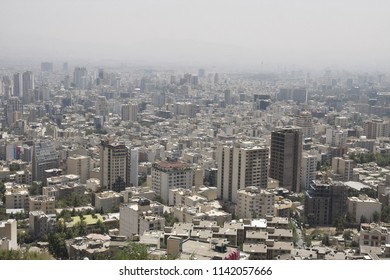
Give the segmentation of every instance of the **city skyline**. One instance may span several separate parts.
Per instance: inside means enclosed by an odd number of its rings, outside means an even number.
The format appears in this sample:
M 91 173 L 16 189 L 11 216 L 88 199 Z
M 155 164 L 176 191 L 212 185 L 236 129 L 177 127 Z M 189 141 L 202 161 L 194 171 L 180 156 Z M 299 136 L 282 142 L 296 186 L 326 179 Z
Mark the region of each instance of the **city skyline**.
M 303 68 L 314 69 L 332 67 L 349 70 L 380 71 L 389 71 L 389 52 L 390 40 L 386 38 L 386 27 L 390 25 L 390 19 L 385 16 L 390 7 L 389 3 L 381 0 L 373 1 L 314 1 L 301 0 L 290 3 L 283 1 L 196 1 L 196 3 L 188 1 L 114 1 L 54 1 L 40 0 L 34 2 L 20 0 L 16 1 L 4 1 L 1 16 L 0 34 L 4 39 L 0 49 L 0 61 L 10 62 L 39 61 L 84 61 L 176 66 L 191 65 L 198 67 L 224 67 L 234 69 L 261 71 L 275 71 L 287 68 Z M 11 11 L 18 11 L 16 18 Z

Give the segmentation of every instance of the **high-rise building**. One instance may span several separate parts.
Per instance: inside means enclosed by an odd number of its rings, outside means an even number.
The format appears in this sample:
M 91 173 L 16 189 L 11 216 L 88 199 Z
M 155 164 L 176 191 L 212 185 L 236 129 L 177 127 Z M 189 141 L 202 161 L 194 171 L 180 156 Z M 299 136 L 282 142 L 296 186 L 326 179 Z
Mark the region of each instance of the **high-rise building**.
M 138 170 L 139 154 L 139 150 L 136 148 L 132 148 L 134 149 L 130 149 L 130 157 L 129 164 L 130 162 L 129 171 L 129 181 L 128 185 L 135 187 L 138 187 Z
M 87 156 L 79 155 L 75 155 L 67 158 L 67 174 L 72 174 L 79 175 L 80 177 L 80 182 L 84 185 L 89 178 L 90 164 L 91 157 Z
M 307 99 L 307 92 L 306 88 L 280 88 L 279 92 L 276 97 L 277 97 L 277 100 L 281 101 L 286 100 L 290 100 L 294 101 L 298 103 L 306 103 Z
M 271 137 L 271 145 L 270 168 L 269 176 L 274 179 L 278 180 L 280 186 L 288 189 L 294 192 L 300 192 L 300 178 L 301 170 L 302 148 L 302 130 L 297 127 L 286 127 L 272 132 Z
M 69 68 L 69 66 L 68 62 L 64 62 L 62 67 L 62 71 L 64 72 L 68 72 Z
M 32 177 L 33 181 L 42 181 L 47 180 L 45 170 L 51 169 L 55 169 L 59 167 L 59 156 L 56 150 L 52 141 L 41 141 L 43 142 L 38 142 L 33 145 L 32 173 Z
M 315 179 L 316 175 L 317 165 L 317 156 L 312 154 L 304 153 L 302 156 L 301 172 L 300 183 L 300 189 L 301 191 L 305 191 L 307 190 L 309 186 L 311 181 Z
M 303 138 L 312 138 L 314 134 L 314 129 L 312 120 L 312 116 L 310 112 L 304 111 L 306 112 L 303 112 L 295 118 L 294 123 L 295 126 L 301 127 L 303 135 Z
M 42 62 L 41 65 L 41 72 L 43 72 L 52 73 L 53 71 L 53 63 L 51 62 Z
M 85 67 L 76 67 L 74 71 L 74 75 L 73 80 L 74 78 L 74 84 L 76 88 L 82 89 L 86 89 L 87 87 L 87 71 Z
M 22 92 L 23 100 L 25 100 L 24 104 L 29 103 L 31 98 L 32 101 L 34 86 L 34 76 L 33 72 L 29 71 L 27 71 L 22 74 Z
M 337 157 L 333 157 L 335 158 L 332 158 L 332 172 L 334 177 L 332 177 L 333 179 L 343 181 L 351 181 L 353 178 L 353 173 L 354 161 L 348 158 Z
M 347 209 L 347 186 L 340 182 L 335 181 L 327 182 L 313 180 L 311 183 L 305 194 L 305 215 L 309 224 L 312 226 L 316 226 L 333 225 L 337 219 L 345 214 Z
M 381 119 L 371 119 L 373 120 L 366 121 L 364 124 L 364 132 L 365 136 L 369 139 L 376 139 L 382 137 L 389 137 L 390 129 L 390 125 L 389 121 L 385 121 Z
M 127 167 L 128 151 L 127 147 L 123 144 L 115 142 L 111 143 L 108 141 L 102 141 L 100 147 L 100 182 L 102 190 L 112 190 L 116 192 L 123 191 L 126 187 L 127 178 L 128 172 Z
M 7 76 L 3 76 L 2 81 L 1 87 L 1 91 L 4 100 L 8 100 L 11 97 L 12 93 L 12 83 L 11 79 Z
M 19 98 L 15 96 L 13 96 L 7 100 L 7 102 L 5 106 L 5 113 L 7 122 L 10 127 L 16 121 L 22 117 L 23 109 L 22 103 L 21 102 Z
M 123 121 L 130 121 L 134 122 L 137 121 L 138 108 L 138 104 L 132 103 L 128 103 L 130 104 L 122 104 L 121 109 L 121 116 Z
M 168 202 L 169 198 L 169 190 L 173 188 L 191 189 L 193 185 L 193 181 L 194 173 L 191 165 L 187 163 L 175 161 L 174 162 L 160 161 L 161 162 L 154 163 L 152 169 L 152 187 L 156 194 L 161 197 L 163 201 Z
M 13 95 L 18 97 L 22 97 L 23 91 L 22 86 L 23 88 L 22 78 L 22 74 L 20 73 L 15 73 L 13 76 Z
M 255 142 L 241 142 L 234 144 L 228 144 L 220 145 L 217 149 L 218 175 L 217 181 L 218 197 L 224 201 L 237 202 L 237 191 L 246 187 L 253 186 L 260 188 L 267 188 L 268 172 L 269 150 L 268 148 L 254 143 Z

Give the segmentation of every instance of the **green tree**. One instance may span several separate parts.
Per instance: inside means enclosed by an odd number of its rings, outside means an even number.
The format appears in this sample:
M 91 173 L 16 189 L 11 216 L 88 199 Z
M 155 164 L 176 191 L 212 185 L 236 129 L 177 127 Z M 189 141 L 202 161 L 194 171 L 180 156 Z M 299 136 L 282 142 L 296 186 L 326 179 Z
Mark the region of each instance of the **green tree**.
M 66 237 L 65 233 L 50 233 L 48 237 L 49 243 L 49 252 L 58 259 L 68 259 L 68 255 L 66 247 L 65 238 Z
M 53 258 L 46 252 L 31 252 L 23 250 L 0 250 L 0 260 L 49 260 Z
M 118 260 L 146 260 L 150 259 L 150 255 L 148 251 L 148 247 L 146 245 L 138 243 L 131 242 L 124 248 L 120 250 L 114 255 L 113 259 Z
M 380 215 L 378 211 L 375 211 L 373 214 L 373 220 L 376 224 L 377 223 L 380 221 Z
M 330 241 L 329 236 L 328 234 L 324 234 L 322 237 L 322 244 L 325 246 L 330 246 Z

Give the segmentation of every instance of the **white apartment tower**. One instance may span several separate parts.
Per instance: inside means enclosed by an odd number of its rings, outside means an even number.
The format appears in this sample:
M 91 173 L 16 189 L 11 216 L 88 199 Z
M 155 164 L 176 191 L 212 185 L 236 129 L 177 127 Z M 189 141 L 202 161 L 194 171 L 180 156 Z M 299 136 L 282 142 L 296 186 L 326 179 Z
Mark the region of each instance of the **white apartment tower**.
M 152 169 L 152 187 L 154 192 L 159 196 L 167 203 L 169 199 L 169 190 L 175 188 L 191 189 L 193 185 L 193 181 L 194 173 L 191 165 L 183 162 L 177 162 L 159 161 L 161 162 L 154 163 Z
M 300 179 L 301 191 L 305 191 L 307 190 L 309 186 L 311 181 L 315 179 L 316 175 L 317 163 L 317 156 L 311 154 L 305 153 L 302 155 L 301 168 L 301 175 Z
M 220 199 L 236 203 L 238 190 L 242 189 L 249 186 L 254 186 L 260 188 L 267 188 L 269 154 L 269 148 L 263 146 L 257 145 L 253 142 L 242 142 L 234 144 L 225 144 L 218 146 L 217 150 L 218 172 L 217 182 L 218 196 Z
M 138 187 L 138 170 L 139 154 L 139 150 L 136 148 L 134 148 L 130 150 L 130 161 L 129 172 L 130 176 L 129 177 L 129 181 L 130 185 L 134 187 Z

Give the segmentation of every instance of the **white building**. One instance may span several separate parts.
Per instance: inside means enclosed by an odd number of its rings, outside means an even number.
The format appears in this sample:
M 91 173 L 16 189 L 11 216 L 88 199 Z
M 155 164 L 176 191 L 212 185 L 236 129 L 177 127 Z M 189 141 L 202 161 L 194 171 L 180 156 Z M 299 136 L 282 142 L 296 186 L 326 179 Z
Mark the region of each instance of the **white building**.
M 315 155 L 305 153 L 302 155 L 301 168 L 301 175 L 300 179 L 301 191 L 305 191 L 309 186 L 311 181 L 315 179 L 317 167 L 317 156 Z
M 18 249 L 17 238 L 17 221 L 14 219 L 10 219 L 6 221 L 0 221 L 0 250 L 8 250 L 6 251 L 12 250 L 16 250 Z
M 153 164 L 152 171 L 152 188 L 155 192 L 159 196 L 166 202 L 170 201 L 169 200 L 169 190 L 173 188 L 191 189 L 193 185 L 193 171 L 190 165 L 186 163 L 180 162 L 172 162 L 163 161 Z
M 111 191 L 103 191 L 105 192 L 97 193 L 95 195 L 95 208 L 97 211 L 104 210 L 102 211 L 107 211 L 111 210 L 116 207 L 120 207 L 119 206 L 121 202 L 121 197 L 122 197 L 119 193 Z
M 366 195 L 359 195 L 359 197 L 349 197 L 347 201 L 347 211 L 358 224 L 361 220 L 361 217 L 364 216 L 367 220 L 369 222 L 373 222 L 374 220 L 373 216 L 376 211 L 380 216 L 382 204 L 376 199 L 371 198 Z M 378 219 L 380 219 L 379 217 L 378 215 Z
M 136 148 L 130 150 L 130 174 L 129 181 L 130 185 L 134 187 L 138 187 L 138 170 L 139 154 L 139 150 Z
M 161 216 L 163 213 L 163 205 L 151 205 L 150 201 L 146 199 L 141 199 L 135 204 L 120 205 L 120 219 L 119 234 L 124 236 L 131 237 L 137 234 L 142 234 L 146 231 L 155 230 L 160 230 L 164 229 L 165 223 L 165 219 Z

